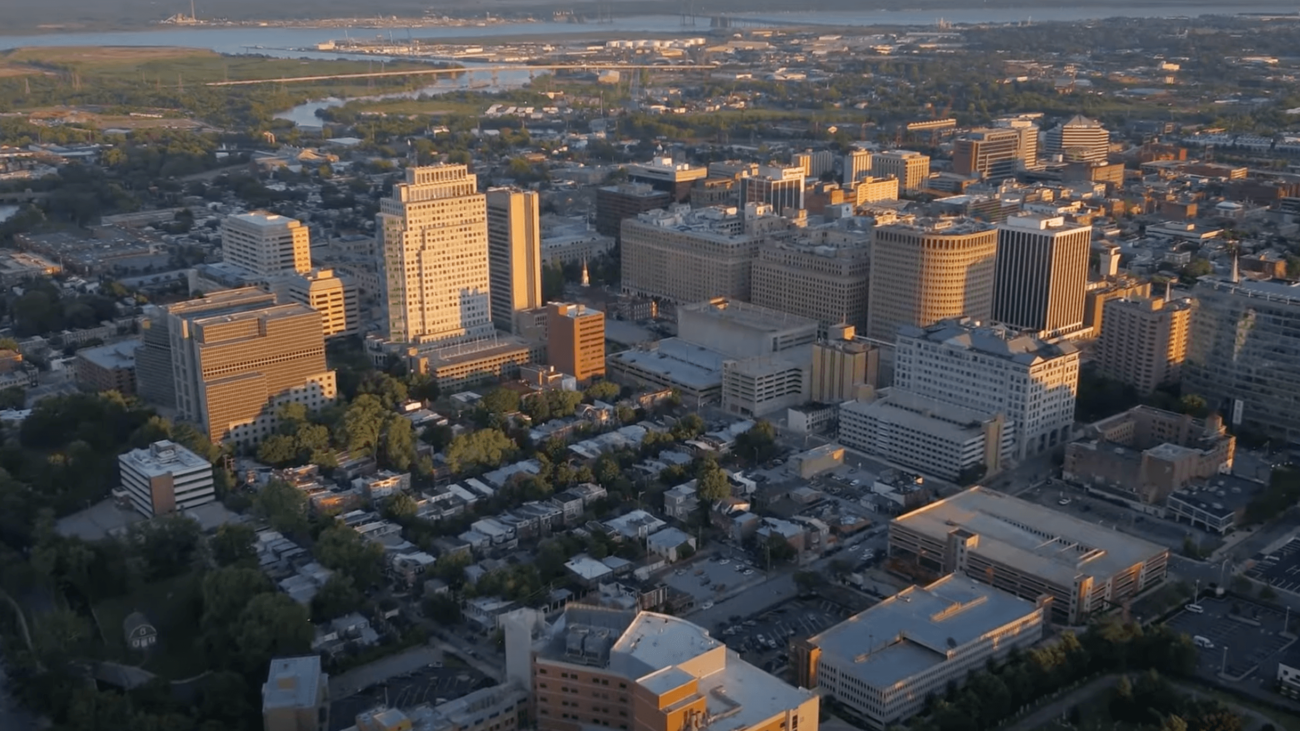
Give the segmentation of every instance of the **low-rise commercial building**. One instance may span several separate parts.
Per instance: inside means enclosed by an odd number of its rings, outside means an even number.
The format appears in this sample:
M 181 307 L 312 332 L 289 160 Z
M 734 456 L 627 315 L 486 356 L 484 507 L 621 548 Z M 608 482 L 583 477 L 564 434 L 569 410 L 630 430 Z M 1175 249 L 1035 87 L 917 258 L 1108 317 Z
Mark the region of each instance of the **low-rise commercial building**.
M 1268 487 L 1263 483 L 1228 474 L 1219 474 L 1170 494 L 1165 503 L 1165 517 L 1198 528 L 1223 535 L 1237 526 L 1244 516 L 1248 505 Z
M 144 448 L 132 450 L 118 457 L 123 495 L 138 512 L 149 517 L 186 510 L 216 501 L 212 464 L 183 446 L 167 440 L 161 440 Z
M 264 731 L 329 731 L 330 705 L 329 676 L 322 671 L 320 656 L 313 655 L 304 657 L 278 658 L 271 660 L 267 681 L 262 687 Z
M 134 396 L 136 391 L 135 364 L 135 353 L 140 344 L 138 340 L 131 340 L 77 351 L 75 362 L 75 374 L 78 384 L 83 388 L 98 392 L 113 390 L 125 396 Z
M 912 586 L 817 635 L 796 644 L 792 658 L 800 685 L 816 688 L 850 710 L 872 728 L 883 729 L 903 721 L 919 712 L 931 697 L 1018 648 L 1027 648 L 1043 638 L 1045 602 L 1028 601 L 955 572 L 926 586 Z
M 841 404 L 839 411 L 839 440 L 847 446 L 870 454 L 879 455 L 894 463 L 951 481 L 976 479 L 999 471 L 1015 449 L 1015 425 L 1000 414 L 988 414 L 949 404 L 901 389 L 891 389 L 887 394 L 873 401 L 849 401 Z
M 1050 597 L 1052 620 L 1069 625 L 1084 624 L 1090 616 L 1117 605 L 1166 578 L 1169 550 L 1164 547 L 1030 502 L 979 487 L 974 487 L 892 520 L 889 531 L 889 556 L 901 566 L 910 566 L 920 573 L 940 575 L 959 571 L 986 579 L 993 586 L 1034 602 L 1045 596 Z
M 572 731 L 600 727 L 630 731 L 678 731 L 684 728 L 707 728 L 713 731 L 816 731 L 818 727 L 818 697 L 814 692 L 794 687 L 749 664 L 701 628 L 683 619 L 660 614 L 570 604 L 565 611 L 564 620 L 547 629 L 533 647 L 531 682 L 539 731 Z

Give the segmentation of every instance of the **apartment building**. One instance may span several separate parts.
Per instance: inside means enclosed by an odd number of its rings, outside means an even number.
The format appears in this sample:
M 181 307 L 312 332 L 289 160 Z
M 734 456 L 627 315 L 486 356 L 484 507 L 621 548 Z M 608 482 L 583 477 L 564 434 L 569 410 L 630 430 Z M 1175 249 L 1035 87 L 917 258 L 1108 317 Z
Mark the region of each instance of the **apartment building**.
M 892 520 L 889 527 L 889 557 L 920 572 L 938 575 L 963 572 L 1031 602 L 1050 596 L 1051 620 L 1071 626 L 1084 625 L 1090 616 L 1122 604 L 1127 599 L 1166 578 L 1169 549 L 1124 533 L 995 491 L 976 486 Z
M 604 313 L 581 304 L 550 302 L 547 306 L 547 355 L 549 364 L 564 373 L 574 376 L 579 383 L 586 383 L 605 375 L 605 320 Z
M 771 207 L 750 205 L 743 209 L 727 208 L 690 209 L 683 206 L 641 214 L 623 221 L 621 264 L 622 286 L 625 293 L 684 303 L 698 302 L 720 297 L 749 300 L 751 296 L 751 269 L 755 252 L 767 233 L 784 229 L 785 219 L 771 215 Z
M 1030 215 L 1014 215 L 998 226 L 998 236 L 993 317 L 995 321 L 1050 338 L 1073 333 L 1082 329 L 1092 234 L 1091 227 L 1067 224 L 1063 217 Z
M 262 687 L 264 731 L 329 731 L 330 703 L 329 676 L 322 671 L 320 656 L 310 656 L 273 659 L 270 664 L 267 681 Z
M 265 212 L 254 212 L 226 217 L 222 222 L 221 237 L 224 260 L 241 268 L 256 277 L 266 277 L 288 272 L 307 272 L 311 267 L 309 230 L 298 220 Z
M 944 321 L 926 328 L 904 327 L 899 333 L 896 346 L 894 387 L 986 414 L 1002 414 L 1016 426 L 1017 458 L 1049 450 L 1068 441 L 1073 426 L 1079 369 L 1079 350 L 1069 343 L 1047 343 L 1033 336 L 1013 333 L 1003 328 L 987 327 L 969 319 Z
M 970 219 L 940 219 L 877 227 L 874 232 L 868 292 L 867 336 L 891 343 L 903 326 L 925 327 L 944 319 L 964 316 L 985 320 L 992 316 L 998 235 L 997 230 Z
M 1043 637 L 1045 626 L 1044 607 L 955 572 L 923 587 L 914 585 L 806 640 L 796 643 L 792 659 L 800 685 L 817 688 L 821 693 L 848 708 L 875 730 L 895 726 L 921 711 L 930 697 L 942 694 L 950 684 L 959 684 L 969 675 L 1007 656 L 1012 650 L 1029 648 Z
M 944 402 L 897 388 L 891 388 L 881 397 L 871 401 L 848 401 L 840 404 L 838 441 L 846 446 L 888 459 L 892 463 L 953 482 L 960 482 L 998 472 L 1016 450 L 1016 426 L 1002 414 L 982 412 Z
M 824 329 L 843 322 L 865 330 L 866 324 L 871 253 L 869 230 L 834 227 L 821 227 L 796 231 L 772 239 L 760 245 L 752 265 L 751 297 L 753 304 L 818 320 Z
M 477 179 L 464 164 L 407 168 L 404 182 L 394 185 L 391 195 L 381 200 L 376 222 L 377 244 L 383 258 L 379 279 L 387 322 L 386 339 L 401 343 L 450 343 L 492 335 L 486 197 L 477 191 Z
M 122 492 L 136 510 L 147 518 L 187 510 L 216 500 L 212 464 L 185 447 L 167 440 L 151 443 L 147 448 L 134 449 L 118 456 Z
M 274 432 L 278 424 L 277 407 L 288 402 L 301 403 L 311 412 L 334 402 L 336 395 L 335 373 L 326 367 L 320 314 L 302 304 L 293 303 L 220 314 L 171 313 L 169 322 L 176 407 L 180 417 L 201 425 L 214 442 L 230 441 L 249 448 Z
M 1084 313 L 1084 327 L 1091 330 L 1093 336 L 1099 335 L 1103 330 L 1105 304 L 1110 300 L 1124 298 L 1145 298 L 1151 295 L 1151 285 L 1149 281 L 1145 281 L 1129 276 L 1112 274 L 1101 279 L 1089 281 L 1086 286 Z M 1117 252 L 1113 258 L 1117 265 L 1119 256 Z M 1103 253 L 1103 262 L 1107 259 L 1107 255 Z
M 1211 276 L 1199 279 L 1192 292 L 1198 303 L 1193 315 L 1186 361 L 1182 368 L 1183 392 L 1202 395 L 1213 410 L 1223 409 L 1234 427 L 1245 425 L 1277 439 L 1300 440 L 1300 285 L 1288 282 L 1223 279 Z
M 1148 394 L 1163 384 L 1176 382 L 1180 379 L 1182 366 L 1187 354 L 1188 340 L 1195 302 L 1189 298 L 1170 300 L 1166 298 L 1112 299 L 1105 304 L 1105 327 L 1101 330 L 1095 353 L 1098 370 L 1103 375 L 1133 386 L 1139 393 Z
M 77 351 L 74 368 L 77 382 L 81 387 L 97 392 L 116 391 L 127 397 L 136 395 L 136 368 L 135 357 L 140 342 L 133 340 L 91 348 L 85 348 Z
M 818 727 L 818 697 L 814 692 L 793 687 L 746 662 L 703 629 L 683 619 L 660 614 L 569 604 L 562 620 L 549 627 L 533 646 L 531 682 L 539 731 L 578 731 L 598 727 L 632 731 L 679 731 L 684 728 L 715 727 L 723 722 L 730 731 L 816 731 Z
M 916 151 L 898 150 L 872 153 L 871 174 L 875 177 L 893 177 L 899 180 L 901 188 L 906 191 L 916 191 L 925 188 L 930 174 L 930 158 Z
M 515 334 L 515 315 L 522 311 L 542 306 L 541 280 L 542 258 L 538 192 L 492 189 L 486 193 L 491 319 L 496 329 Z

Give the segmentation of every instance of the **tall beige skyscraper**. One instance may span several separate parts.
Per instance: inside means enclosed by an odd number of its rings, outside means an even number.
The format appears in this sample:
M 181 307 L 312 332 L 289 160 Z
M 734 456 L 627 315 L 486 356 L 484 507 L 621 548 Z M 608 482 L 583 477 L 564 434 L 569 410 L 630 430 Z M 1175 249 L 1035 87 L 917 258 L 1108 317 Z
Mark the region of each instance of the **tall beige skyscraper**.
M 391 196 L 381 200 L 377 223 L 377 243 L 384 260 L 380 270 L 380 292 L 386 306 L 388 341 L 412 343 L 452 343 L 492 335 L 487 217 L 485 196 L 477 191 L 477 181 L 464 164 L 407 168 L 405 181 L 394 186 Z
M 1011 217 L 998 227 L 998 246 L 993 319 L 1018 329 L 1031 331 L 1043 337 L 1055 337 L 1077 331 L 1083 327 L 1090 250 L 1092 235 L 1090 227 L 1067 224 L 1062 217 L 1020 215 Z
M 971 219 L 943 219 L 875 228 L 868 291 L 868 337 L 893 342 L 901 326 L 926 327 L 942 319 L 966 316 L 980 320 L 988 320 L 992 313 L 998 231 Z
M 297 302 L 308 306 L 321 315 L 323 336 L 328 339 L 358 334 L 360 322 L 357 288 L 339 278 L 331 268 L 314 268 L 308 272 L 288 277 L 282 286 L 284 294 L 279 296 L 279 302 Z
M 539 218 L 539 197 L 538 193 L 503 189 L 492 189 L 486 193 L 492 323 L 499 330 L 515 333 L 514 319 L 517 312 L 542 306 L 541 281 L 541 238 Z
M 227 217 L 222 224 L 222 247 L 225 261 L 239 266 L 254 275 L 264 277 L 285 273 L 308 271 L 311 267 L 309 231 L 306 226 L 296 219 L 265 212 L 255 212 Z
M 903 190 L 919 190 L 925 187 L 930 173 L 930 160 L 928 156 L 915 151 L 899 150 L 874 153 L 871 157 L 871 175 L 875 177 L 885 177 L 892 176 L 898 179 Z
M 1162 298 L 1111 299 L 1105 303 L 1105 324 L 1099 337 L 1095 354 L 1098 369 L 1104 375 L 1134 386 L 1139 393 L 1148 394 L 1163 384 L 1179 380 L 1182 366 L 1187 354 L 1188 340 L 1194 306 L 1191 298 L 1169 301 Z

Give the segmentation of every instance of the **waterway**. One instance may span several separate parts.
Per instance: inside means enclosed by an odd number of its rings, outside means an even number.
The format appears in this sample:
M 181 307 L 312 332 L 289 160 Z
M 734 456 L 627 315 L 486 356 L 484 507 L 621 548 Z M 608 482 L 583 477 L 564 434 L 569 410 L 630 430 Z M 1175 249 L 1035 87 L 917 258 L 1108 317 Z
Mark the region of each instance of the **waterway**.
M 597 34 L 614 37 L 647 33 L 705 34 L 709 29 L 707 19 L 699 19 L 696 26 L 683 26 L 678 15 L 649 15 L 617 18 L 611 23 L 597 24 L 543 22 L 380 30 L 375 28 L 191 27 L 160 26 L 149 30 L 90 33 L 58 33 L 38 35 L 0 36 L 0 50 L 29 46 L 171 46 L 208 48 L 224 53 L 259 53 L 279 49 L 314 47 L 318 43 L 341 38 L 444 39 L 467 39 L 510 36 L 536 36 L 549 39 L 571 34 Z M 1138 2 L 1131 5 L 1080 4 L 1071 6 L 1002 8 L 986 6 L 898 11 L 888 10 L 827 12 L 730 14 L 733 19 L 752 17 L 833 26 L 932 25 L 941 20 L 951 23 L 999 23 L 1076 21 L 1112 17 L 1191 17 L 1207 14 L 1293 12 L 1294 8 L 1271 4 L 1246 2 L 1240 5 Z
M 9 205 L 0 205 L 0 222 L 4 221 L 16 214 L 19 210 L 19 206 Z M 0 728 L 4 728 L 1 724 Z

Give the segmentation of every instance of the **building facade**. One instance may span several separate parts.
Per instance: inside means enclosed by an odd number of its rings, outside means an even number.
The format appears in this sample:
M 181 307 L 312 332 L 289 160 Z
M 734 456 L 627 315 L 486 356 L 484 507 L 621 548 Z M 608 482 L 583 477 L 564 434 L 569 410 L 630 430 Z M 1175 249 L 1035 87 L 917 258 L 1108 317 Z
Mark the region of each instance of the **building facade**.
M 491 318 L 497 330 L 514 333 L 516 313 L 542 306 L 541 281 L 542 256 L 539 211 L 539 193 L 504 189 L 493 189 L 486 192 Z
M 918 152 L 901 150 L 873 153 L 871 173 L 873 177 L 894 177 L 899 180 L 901 188 L 906 191 L 916 191 L 925 188 L 930 174 L 930 158 Z
M 963 176 L 984 178 L 994 182 L 1000 182 L 1009 178 L 1014 178 L 1018 170 L 1024 166 L 1020 156 L 1022 147 L 1020 133 L 1011 129 L 975 129 L 954 141 L 953 160 L 953 172 Z
M 121 483 L 125 496 L 136 510 L 147 517 L 152 517 L 190 509 L 216 500 L 212 465 L 185 447 L 167 440 L 162 440 L 140 449 L 135 449 L 120 455 L 118 459 Z
M 843 169 L 842 182 L 845 188 L 851 188 L 862 178 L 871 176 L 873 172 L 873 156 L 870 150 L 854 148 L 843 156 Z
M 995 291 L 993 317 L 995 321 L 1051 338 L 1082 330 L 1092 232 L 1090 227 L 1067 224 L 1063 218 L 1021 215 L 1010 217 L 998 227 Z
M 1033 603 L 1049 596 L 1052 620 L 1072 627 L 1086 622 L 1090 616 L 1114 607 L 1165 578 L 1169 554 L 1168 548 L 995 491 L 976 486 L 892 520 L 889 529 L 889 557 L 920 572 L 942 575 L 960 571 Z
M 902 326 L 924 327 L 943 319 L 966 316 L 986 320 L 992 316 L 998 235 L 996 230 L 974 221 L 962 219 L 925 222 L 915 225 L 900 224 L 878 227 L 874 231 L 868 292 L 867 336 L 891 343 Z
M 1044 607 L 960 574 L 952 574 L 925 586 L 912 586 L 822 632 L 796 644 L 791 657 L 801 686 L 813 687 L 846 707 L 873 729 L 891 728 L 921 711 L 930 698 L 1017 649 L 1027 649 L 1043 638 L 1045 626 Z
M 564 373 L 574 376 L 579 383 L 586 383 L 605 375 L 605 320 L 604 313 L 581 304 L 573 304 L 552 302 L 547 304 L 547 355 L 549 364 Z
M 692 189 L 696 181 L 701 181 L 707 177 L 708 171 L 706 167 L 698 167 L 683 163 L 675 163 L 671 157 L 657 157 L 646 163 L 627 165 L 628 180 L 635 183 L 649 184 L 653 189 L 669 194 L 673 203 L 685 203 L 690 201 Z
M 673 203 L 673 196 L 646 183 L 629 183 L 620 185 L 601 187 L 596 190 L 596 233 L 614 238 L 617 243 L 621 238 L 623 220 L 635 218 L 640 214 L 667 208 Z
M 1294 283 L 1223 280 L 1212 276 L 1200 279 L 1192 291 L 1198 303 L 1193 316 L 1186 362 L 1183 367 L 1183 392 L 1202 395 L 1212 409 L 1224 412 L 1232 426 L 1246 425 L 1279 440 L 1300 441 L 1300 286 Z
M 172 313 L 169 318 L 176 409 L 181 418 L 201 425 L 214 443 L 230 441 L 244 447 L 253 447 L 276 430 L 278 407 L 285 403 L 301 403 L 311 412 L 334 402 L 336 395 L 335 373 L 326 367 L 320 314 L 301 304 L 293 303 L 220 314 Z
M 945 321 L 925 328 L 904 327 L 897 338 L 894 387 L 986 414 L 1002 414 L 1016 426 L 1018 458 L 1052 449 L 1068 441 L 1073 426 L 1079 371 L 1079 350 L 1069 343 L 1048 343 L 1028 335 L 1017 335 L 1002 328 L 987 327 L 969 320 Z
M 134 396 L 136 392 L 136 372 L 135 355 L 140 343 L 136 341 L 126 341 L 118 343 L 76 351 L 75 372 L 78 385 L 96 392 L 116 391 L 125 396 Z
M 774 238 L 760 246 L 752 265 L 751 300 L 757 305 L 818 320 L 824 329 L 843 322 L 865 330 L 871 253 L 869 231 L 837 228 L 816 228 Z
M 488 240 L 485 196 L 477 191 L 477 179 L 463 164 L 407 168 L 405 181 L 395 185 L 390 196 L 381 200 L 376 222 L 378 247 L 383 257 L 379 280 L 387 323 L 386 339 L 401 343 L 450 342 L 490 335 L 493 329 L 491 321 Z
M 757 175 L 744 176 L 740 178 L 740 204 L 762 204 L 770 206 L 778 215 L 782 215 L 787 211 L 804 209 L 804 173 L 801 167 L 781 167 L 761 166 Z
M 304 657 L 276 658 L 271 661 L 267 681 L 262 687 L 264 731 L 330 731 L 330 705 L 329 676 L 321 670 L 321 657 L 313 655 Z
M 1109 150 L 1109 133 L 1099 122 L 1079 115 L 1072 118 L 1049 130 L 1045 136 L 1045 154 L 1050 158 L 1061 157 L 1064 161 L 1085 162 L 1106 162 Z
M 311 267 L 309 230 L 299 220 L 264 212 L 255 212 L 229 216 L 222 222 L 221 236 L 224 259 L 259 277 L 266 277 L 289 272 L 307 272 Z
M 863 397 L 878 385 L 880 352 L 878 348 L 856 338 L 855 328 L 851 325 L 839 325 L 831 327 L 827 336 L 813 345 L 809 392 L 809 397 L 814 403 L 835 404 Z
M 624 221 L 621 249 L 622 288 L 625 293 L 684 303 L 698 302 L 720 297 L 749 300 L 751 296 L 751 271 L 754 254 L 764 233 L 784 226 L 784 220 L 770 215 L 766 206 L 749 206 L 742 210 L 718 208 L 692 210 L 684 208 L 646 213 Z
M 1194 301 L 1189 298 L 1171 301 L 1165 299 L 1142 298 L 1138 299 L 1112 299 L 1105 304 L 1105 327 L 1101 330 L 1095 353 L 1098 371 L 1106 376 L 1134 386 L 1140 394 L 1148 394 L 1163 384 L 1176 382 L 1180 379 L 1182 364 L 1186 358 Z
M 314 268 L 307 272 L 282 277 L 279 281 L 271 281 L 268 286 L 276 293 L 280 302 L 294 302 L 305 305 L 320 314 L 323 335 L 327 340 L 355 335 L 360 332 L 360 314 L 357 287 L 335 275 L 334 270 L 326 268 Z

